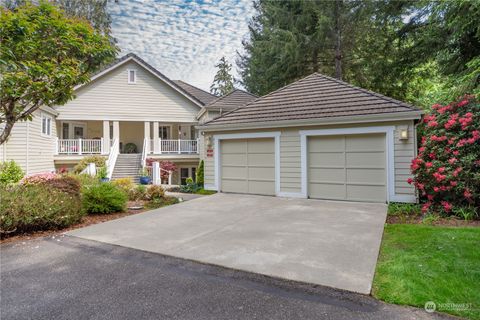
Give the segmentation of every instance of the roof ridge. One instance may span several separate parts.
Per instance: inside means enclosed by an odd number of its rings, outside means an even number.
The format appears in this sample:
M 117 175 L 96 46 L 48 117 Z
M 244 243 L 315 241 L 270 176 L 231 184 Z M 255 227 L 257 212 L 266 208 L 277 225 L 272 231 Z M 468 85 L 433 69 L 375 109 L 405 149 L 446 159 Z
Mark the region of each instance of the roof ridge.
M 173 82 L 178 81 L 178 82 L 182 82 L 182 83 L 199 90 L 212 96 L 217 97 L 217 96 L 203 89 L 193 85 L 189 83 L 179 79 L 177 80 L 172 80 Z
M 409 108 L 415 110 L 420 110 L 420 109 L 412 105 L 398 100 L 372 91 L 367 89 L 362 88 L 351 84 L 342 80 L 337 79 L 332 77 L 321 74 L 322 73 L 315 72 L 314 74 L 316 75 L 324 78 L 338 83 L 349 87 L 355 90 L 356 90 L 369 94 L 383 99 Z
M 256 98 L 258 98 L 259 97 L 255 95 L 248 92 L 247 91 L 235 88 L 233 88 L 235 89 L 225 95 L 219 97 L 214 100 L 205 106 L 206 107 L 210 106 L 227 97 L 232 95 L 234 92 L 239 91 L 247 94 Z

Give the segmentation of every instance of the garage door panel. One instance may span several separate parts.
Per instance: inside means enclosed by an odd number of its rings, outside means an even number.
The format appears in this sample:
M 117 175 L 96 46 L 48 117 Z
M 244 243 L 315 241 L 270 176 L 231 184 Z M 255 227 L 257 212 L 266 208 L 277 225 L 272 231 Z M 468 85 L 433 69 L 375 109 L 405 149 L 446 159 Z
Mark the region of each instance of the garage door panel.
M 353 153 L 346 153 L 346 164 L 347 168 L 353 167 L 374 168 L 381 167 L 379 168 L 384 168 L 385 164 L 385 155 L 383 152 L 379 153 L 377 152 L 373 153 L 361 152 L 357 152 Z
M 316 152 L 312 153 L 309 153 L 308 162 L 310 167 L 343 167 L 345 163 L 345 157 L 343 152 L 341 153 L 321 153 Z
M 350 183 L 359 183 L 370 184 L 368 183 L 384 185 L 385 179 L 385 169 L 346 169 L 346 175 L 347 173 L 346 180 L 347 184 Z
M 221 150 L 222 154 L 235 153 L 246 153 L 247 147 L 245 140 L 229 140 L 227 141 L 222 141 L 221 144 Z
M 268 166 L 273 167 L 275 162 L 275 159 L 274 154 L 269 154 L 263 153 L 261 154 L 247 154 L 247 157 L 248 165 L 257 166 Z
M 275 147 L 273 138 L 261 139 L 250 139 L 222 140 L 220 144 L 221 185 L 219 190 L 226 192 L 249 193 L 267 195 L 275 195 Z
M 316 198 L 329 199 L 344 200 L 346 195 L 345 194 L 346 190 L 344 184 L 338 184 L 311 183 L 309 186 L 309 194 Z
M 365 134 L 363 135 L 357 135 L 347 136 L 345 142 L 345 146 L 346 151 L 360 151 L 364 150 L 379 151 L 383 151 L 384 149 L 385 139 L 384 134 Z
M 245 176 L 247 175 L 247 169 L 248 168 L 244 167 L 224 166 L 222 169 L 222 177 L 226 179 L 241 179 L 245 180 Z
M 308 139 L 308 148 L 309 152 L 313 152 L 338 151 L 343 152 L 344 148 L 344 137 L 333 136 L 335 137 L 312 137 Z
M 310 182 L 334 182 L 343 183 L 345 180 L 345 171 L 342 167 L 342 169 L 324 169 L 310 168 Z
M 386 175 L 385 134 L 361 134 L 359 135 L 347 135 L 310 137 L 307 144 L 309 148 L 307 152 L 308 170 L 308 192 L 310 197 L 324 199 L 384 202 L 386 199 Z
M 247 149 L 248 153 L 268 153 L 273 154 L 275 150 L 274 149 L 275 147 L 273 142 L 272 144 L 272 139 L 250 139 L 249 141 L 248 139 Z
M 275 177 L 275 168 L 271 167 L 249 167 L 248 170 L 248 180 L 262 179 L 266 179 L 272 181 L 273 181 L 272 177 Z
M 252 180 L 254 181 L 249 181 L 248 186 L 248 190 L 247 192 L 252 194 L 269 195 L 274 195 L 275 191 L 274 180 L 266 181 L 258 181 Z
M 222 179 L 222 192 L 230 192 L 243 193 L 247 193 L 248 191 L 248 184 L 246 180 L 234 179 Z
M 378 186 L 356 185 L 347 185 L 347 199 L 354 201 L 362 201 L 381 202 L 385 201 L 386 196 L 385 187 L 383 186 Z
M 221 164 L 222 166 L 235 165 L 241 165 L 245 166 L 247 163 L 247 159 L 246 154 L 240 154 L 237 153 L 233 154 L 222 154 L 221 157 Z

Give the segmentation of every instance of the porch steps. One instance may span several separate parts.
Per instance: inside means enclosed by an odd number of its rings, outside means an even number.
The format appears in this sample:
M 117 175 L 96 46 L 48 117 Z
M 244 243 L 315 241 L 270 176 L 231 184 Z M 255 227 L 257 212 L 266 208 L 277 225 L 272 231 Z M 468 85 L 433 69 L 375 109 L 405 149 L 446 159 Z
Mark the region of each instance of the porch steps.
M 141 162 L 142 154 L 119 154 L 116 161 L 114 169 L 112 175 L 112 180 L 122 178 L 131 177 L 135 183 L 139 183 L 139 172 L 141 168 Z

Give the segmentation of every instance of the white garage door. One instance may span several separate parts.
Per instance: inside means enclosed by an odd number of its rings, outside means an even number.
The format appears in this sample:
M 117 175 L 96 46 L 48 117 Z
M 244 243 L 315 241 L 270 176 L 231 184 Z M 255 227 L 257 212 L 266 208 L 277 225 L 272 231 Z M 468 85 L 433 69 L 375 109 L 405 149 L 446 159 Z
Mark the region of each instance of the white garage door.
M 227 192 L 245 193 L 267 195 L 275 195 L 275 161 L 274 138 L 245 139 L 221 140 L 220 144 L 221 192 Z
M 385 134 L 364 134 L 360 135 L 324 136 L 308 137 L 308 192 L 310 198 L 358 201 L 385 202 L 387 197 L 386 168 Z

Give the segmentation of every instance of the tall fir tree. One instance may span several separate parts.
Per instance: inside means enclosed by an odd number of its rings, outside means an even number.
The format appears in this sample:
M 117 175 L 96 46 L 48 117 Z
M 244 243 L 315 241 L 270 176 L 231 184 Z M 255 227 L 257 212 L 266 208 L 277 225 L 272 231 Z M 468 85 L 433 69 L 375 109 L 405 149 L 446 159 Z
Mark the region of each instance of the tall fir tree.
M 233 91 L 234 89 L 234 79 L 231 73 L 232 65 L 227 61 L 225 57 L 222 57 L 218 63 L 214 66 L 218 69 L 213 82 L 210 88 L 211 93 L 218 96 L 223 96 Z

